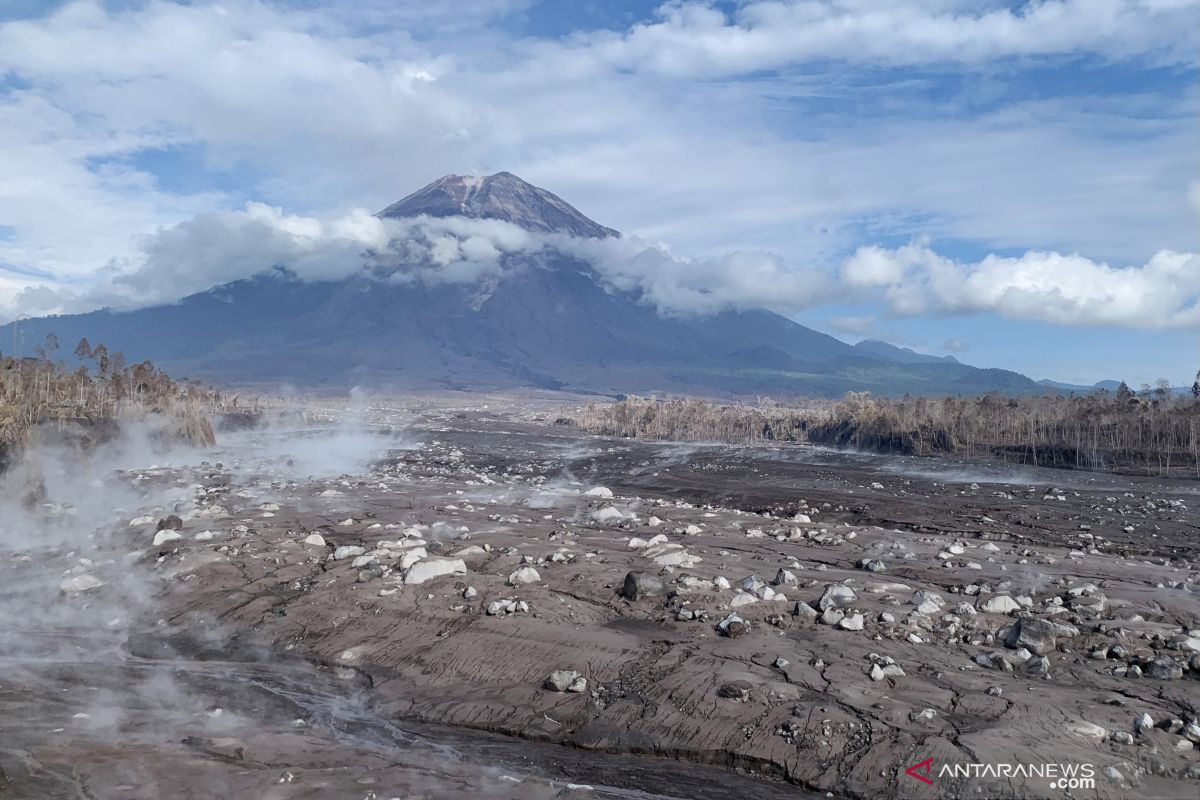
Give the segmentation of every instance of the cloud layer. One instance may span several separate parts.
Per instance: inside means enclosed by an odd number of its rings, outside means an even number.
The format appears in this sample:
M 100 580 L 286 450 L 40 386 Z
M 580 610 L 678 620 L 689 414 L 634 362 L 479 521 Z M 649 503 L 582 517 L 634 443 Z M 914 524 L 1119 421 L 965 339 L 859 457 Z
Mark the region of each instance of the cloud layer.
M 898 65 L 941 63 L 975 65 L 1006 58 L 1055 57 L 1094 53 L 1109 59 L 1151 58 L 1160 63 L 1196 63 L 1193 33 L 1198 3 L 1193 0 L 1043 0 L 1014 7 L 993 3 L 939 1 L 906 3 L 871 0 L 834 0 L 827 2 L 766 2 L 741 3 L 731 14 L 705 3 L 691 2 L 664 4 L 658 21 L 638 24 L 628 31 L 578 37 L 558 51 L 566 63 L 651 71 L 676 76 L 741 74 L 822 60 Z
M 1117 268 L 1078 255 L 1030 251 L 1019 257 L 989 256 L 976 263 L 961 264 L 936 253 L 923 241 L 894 249 L 871 246 L 860 248 L 841 268 L 841 278 L 848 287 L 880 294 L 894 314 L 909 316 L 931 313 L 954 314 L 993 312 L 1014 319 L 1028 319 L 1064 325 L 1103 326 L 1149 329 L 1200 328 L 1200 254 L 1159 251 L 1144 264 Z
M 726 310 L 768 307 L 786 314 L 834 301 L 882 304 L 893 316 L 992 314 L 1064 325 L 1154 329 L 1200 329 L 1200 254 L 1160 251 L 1142 265 L 1115 267 L 1074 254 L 1032 251 L 1018 257 L 989 256 L 977 262 L 964 263 L 942 256 L 923 238 L 897 248 L 862 246 L 835 271 L 797 266 L 767 252 L 734 252 L 711 258 L 688 258 L 673 254 L 668 247 L 632 236 L 603 239 L 579 239 L 559 234 L 538 234 L 501 221 L 458 218 L 381 219 L 360 208 L 329 220 L 290 214 L 253 202 L 240 212 L 205 213 L 140 240 L 141 258 L 110 266 L 103 280 L 82 291 L 40 289 L 17 294 L 17 302 L 28 313 L 60 313 L 106 306 L 128 308 L 169 302 L 222 283 L 281 268 L 306 281 L 338 280 L 358 273 L 386 281 L 474 285 L 502 279 L 509 270 L 524 268 L 530 257 L 567 255 L 590 265 L 606 285 L 616 291 L 631 292 L 666 315 L 706 315 Z M 831 326 L 846 333 L 866 333 L 873 327 L 871 318 L 851 316 L 832 319 Z

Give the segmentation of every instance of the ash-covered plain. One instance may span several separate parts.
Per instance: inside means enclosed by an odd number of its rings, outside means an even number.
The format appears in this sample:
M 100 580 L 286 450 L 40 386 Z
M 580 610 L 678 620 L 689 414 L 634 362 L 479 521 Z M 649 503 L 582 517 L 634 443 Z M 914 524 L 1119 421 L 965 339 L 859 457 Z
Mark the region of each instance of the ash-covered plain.
M 992 463 L 863 455 L 804 446 L 742 447 L 613 440 L 554 423 L 556 402 L 493 398 L 377 401 L 309 423 L 279 420 L 219 429 L 216 449 L 126 456 L 60 487 L 66 493 L 3 523 L 0 601 L 11 628 L 0 638 L 0 797 L 93 798 L 741 797 L 1194 798 L 1200 787 L 1200 623 L 1196 482 L 1009 467 Z M 1053 787 L 1045 776 L 941 773 L 946 765 L 1089 765 L 1093 786 Z

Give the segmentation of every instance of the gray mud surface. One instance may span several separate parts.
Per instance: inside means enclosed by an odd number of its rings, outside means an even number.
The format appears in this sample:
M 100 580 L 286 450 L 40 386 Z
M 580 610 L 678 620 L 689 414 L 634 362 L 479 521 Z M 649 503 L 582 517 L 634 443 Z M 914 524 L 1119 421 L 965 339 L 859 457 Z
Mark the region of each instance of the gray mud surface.
M 217 449 L 106 475 L 123 492 L 109 519 L 45 522 L 56 536 L 0 538 L 0 646 L 0 798 L 375 798 L 474 797 L 755 798 L 798 797 L 1195 798 L 1200 786 L 1200 617 L 1196 483 L 1014 468 L 998 464 L 849 454 L 808 447 L 742 448 L 607 439 L 548 424 L 536 409 L 396 407 L 373 408 L 364 425 L 249 430 L 224 435 Z M 943 764 L 1089 764 L 1095 785 L 1058 789 L 1043 777 L 934 775 L 930 785 L 904 772 L 927 758 Z M 646 595 L 633 600 L 620 593 L 630 571 L 648 576 Z M 555 670 L 571 671 L 571 692 L 546 688 Z M 155 532 L 168 513 L 179 516 L 178 531 Z

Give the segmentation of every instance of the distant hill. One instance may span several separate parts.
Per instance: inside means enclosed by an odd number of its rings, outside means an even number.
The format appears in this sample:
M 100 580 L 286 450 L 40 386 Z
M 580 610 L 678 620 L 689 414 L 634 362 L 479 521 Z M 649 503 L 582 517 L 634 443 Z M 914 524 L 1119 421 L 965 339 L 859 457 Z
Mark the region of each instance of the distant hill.
M 263 273 L 188 296 L 175 303 L 123 312 L 105 311 L 21 321 L 23 340 L 35 343 L 52 330 L 68 351 L 81 336 L 123 352 L 129 362 L 148 358 L 174 373 L 239 384 L 317 387 L 363 384 L 396 389 L 489 389 L 527 386 L 602 393 L 667 392 L 716 395 L 793 394 L 833 397 L 855 389 L 889 395 L 918 394 L 1038 393 L 1045 388 L 1017 372 L 969 367 L 950 357 L 927 356 L 881 342 L 863 342 L 853 346 L 766 310 L 729 311 L 705 317 L 662 316 L 637 293 L 615 290 L 588 262 L 552 248 L 529 255 L 505 255 L 501 277 L 482 296 L 475 286 L 388 281 L 364 272 L 340 281 L 308 282 L 265 264 Z M 592 221 L 560 198 L 507 172 L 485 177 L 446 176 L 379 212 L 385 217 L 446 216 L 504 220 L 530 230 L 597 239 L 620 234 Z M 11 341 L 7 325 L 0 333 L 0 342 Z
M 918 353 L 909 348 L 896 346 L 879 340 L 863 340 L 854 346 L 867 354 L 881 359 L 898 363 L 910 364 L 925 363 L 944 363 L 957 364 L 962 363 L 952 356 L 937 356 Z

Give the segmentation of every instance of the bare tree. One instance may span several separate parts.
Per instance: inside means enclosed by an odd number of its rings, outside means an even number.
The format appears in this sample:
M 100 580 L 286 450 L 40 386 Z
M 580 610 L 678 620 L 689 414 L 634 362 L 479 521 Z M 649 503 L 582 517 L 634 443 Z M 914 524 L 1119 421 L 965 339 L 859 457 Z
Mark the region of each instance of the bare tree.
M 90 344 L 87 338 L 83 337 L 79 342 L 74 351 L 74 355 L 81 360 L 90 360 L 93 356 L 93 352 Z

